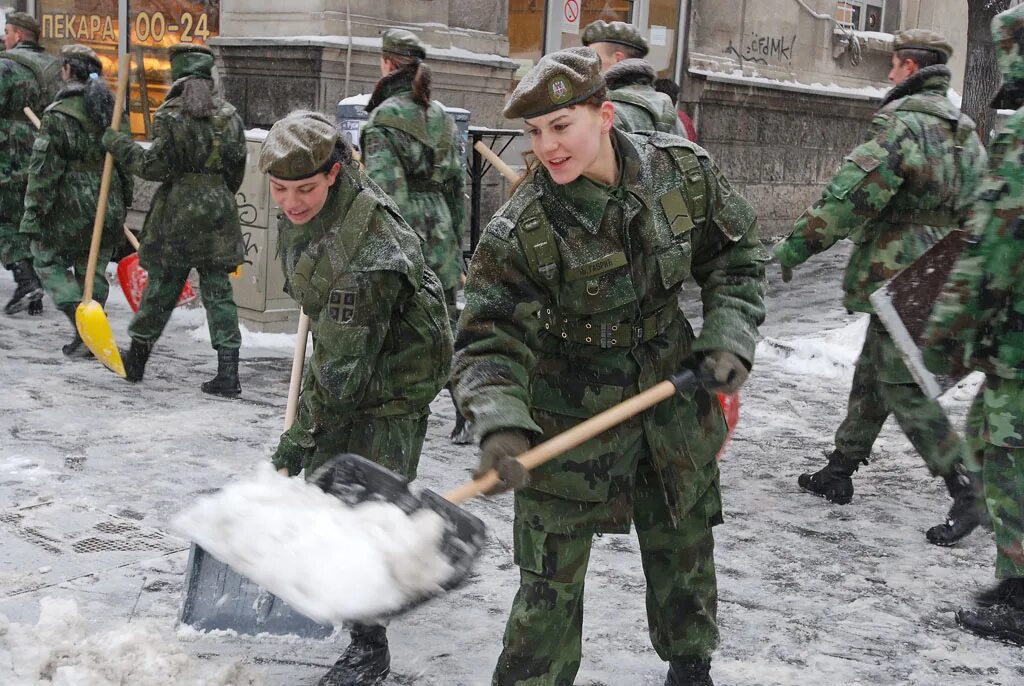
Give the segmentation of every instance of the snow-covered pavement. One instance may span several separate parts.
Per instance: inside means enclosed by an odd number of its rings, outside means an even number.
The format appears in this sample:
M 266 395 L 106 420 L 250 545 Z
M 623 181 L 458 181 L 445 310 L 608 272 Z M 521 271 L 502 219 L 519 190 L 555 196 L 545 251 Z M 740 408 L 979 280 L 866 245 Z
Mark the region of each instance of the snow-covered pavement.
M 59 350 L 70 334 L 68 322 L 48 301 L 43 318 L 2 317 L 0 333 L 0 616 L 0 684 L 314 684 L 344 646 L 344 639 L 317 641 L 265 636 L 203 635 L 175 626 L 188 544 L 172 533 L 168 522 L 198 495 L 211 492 L 270 456 L 281 430 L 293 336 L 247 336 L 240 371 L 244 399 L 232 402 L 203 395 L 198 386 L 216 370 L 201 309 L 178 311 L 152 356 L 144 383 L 130 386 L 92 361 L 65 361 Z M 864 321 L 841 310 L 838 284 L 846 250 L 836 250 L 797 270 L 793 283 L 783 286 L 771 271 L 769 314 L 755 370 L 743 392 L 741 423 L 722 461 L 726 523 L 716 529 L 722 637 L 711 671 L 720 686 L 919 684 L 924 685 L 1024 684 L 1024 653 L 1020 648 L 975 638 L 956 629 L 952 612 L 992 580 L 994 553 L 990 532 L 977 532 L 956 548 L 940 549 L 927 544 L 922 531 L 941 520 L 950 502 L 940 480 L 933 479 L 893 422 L 886 425 L 871 463 L 855 477 L 856 494 L 850 506 L 835 506 L 798 491 L 795 476 L 821 464 L 843 412 Z M 511 557 L 511 499 L 508 495 L 466 505 L 490 527 L 490 539 L 468 585 L 396 621 L 389 630 L 394 671 L 389 683 L 455 686 L 488 684 L 518 576 Z M 665 667 L 649 645 L 644 608 L 644 583 L 634 536 L 606 536 L 597 540 L 588 578 L 583 662 L 577 684 L 620 686 L 663 683 Z M 418 485 L 441 492 L 468 478 L 476 450 L 447 442 L 454 413 L 446 393 L 434 402 Z M 114 331 L 125 344 L 130 311 L 116 288 L 108 309 Z M 960 425 L 969 400 L 970 387 L 943 400 Z M 0 276 L 0 301 L 9 298 L 14 285 L 7 273 Z M 134 664 L 138 672 L 116 674 Z

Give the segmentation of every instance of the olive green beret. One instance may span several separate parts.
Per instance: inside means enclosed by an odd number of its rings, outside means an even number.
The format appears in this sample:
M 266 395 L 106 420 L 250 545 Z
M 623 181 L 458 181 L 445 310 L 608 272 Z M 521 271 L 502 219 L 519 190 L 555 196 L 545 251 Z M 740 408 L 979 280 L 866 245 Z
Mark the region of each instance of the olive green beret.
M 909 49 L 930 51 L 942 54 L 947 60 L 953 55 L 953 47 L 945 37 L 933 31 L 922 29 L 912 29 L 904 31 L 896 32 L 894 40 L 894 51 Z
M 382 35 L 382 48 L 383 52 L 423 59 L 426 57 L 426 50 L 424 45 L 415 34 L 409 31 L 401 29 L 388 29 Z
M 203 78 L 212 79 L 212 72 L 214 64 L 214 56 L 211 49 L 204 45 L 195 43 L 178 43 L 169 48 L 172 72 L 172 81 L 189 76 L 195 76 Z
M 96 52 L 87 46 L 80 44 L 74 43 L 65 45 L 61 49 L 61 56 L 64 60 L 77 59 L 89 62 L 90 61 L 100 66 L 100 61 Z
M 574 47 L 543 56 L 533 68 L 522 79 L 506 104 L 503 113 L 505 117 L 511 119 L 536 117 L 583 102 L 606 85 L 600 70 L 600 58 L 592 49 L 584 47 Z
M 260 171 L 281 180 L 297 180 L 307 178 L 320 171 L 331 158 L 340 134 L 333 122 L 326 116 L 318 112 L 298 110 L 291 113 L 274 124 L 262 145 L 258 162 Z
M 5 16 L 6 24 L 27 30 L 39 36 L 41 32 L 41 28 L 37 19 L 32 15 L 22 12 L 11 12 Z
M 606 22 L 602 20 L 598 20 L 585 27 L 580 40 L 585 47 L 593 43 L 602 42 L 615 43 L 630 47 L 640 52 L 640 57 L 646 56 L 649 51 L 649 45 L 636 26 L 620 21 Z

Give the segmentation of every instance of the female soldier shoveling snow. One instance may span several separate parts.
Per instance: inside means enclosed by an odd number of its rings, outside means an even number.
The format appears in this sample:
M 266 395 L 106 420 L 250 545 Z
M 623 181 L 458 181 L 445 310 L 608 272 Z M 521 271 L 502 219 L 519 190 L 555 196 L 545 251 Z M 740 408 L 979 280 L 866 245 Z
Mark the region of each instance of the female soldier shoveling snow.
M 646 579 L 650 637 L 659 656 L 670 663 L 667 684 L 710 684 L 710 656 L 718 640 L 712 526 L 722 521 L 716 455 L 727 430 L 719 403 L 707 391 L 672 398 L 529 473 L 514 458 L 542 436 L 549 437 L 645 389 L 690 363 L 730 393 L 743 382 L 753 359 L 758 324 L 763 320 L 764 254 L 755 236 L 755 212 L 731 189 L 704 149 L 669 134 L 626 134 L 613 129 L 614 105 L 608 102 L 598 56 L 588 48 L 575 48 L 548 55 L 522 80 L 506 106 L 505 117 L 525 119 L 539 167 L 532 170 L 488 226 L 471 264 L 453 369 L 457 402 L 481 439 L 480 470 L 496 469 L 507 487 L 515 488 L 515 559 L 521 570 L 521 585 L 511 611 L 493 684 L 571 684 L 580 665 L 584 578 L 594 533 L 625 533 L 635 521 Z M 704 305 L 704 328 L 697 338 L 678 307 L 677 296 L 690 275 L 697 282 Z
M 269 175 L 273 201 L 281 208 L 280 241 L 288 292 L 311 318 L 313 352 L 304 381 L 296 423 L 283 435 L 273 459 L 274 466 L 293 476 L 303 469 L 310 476 L 330 457 L 342 453 L 357 453 L 410 479 L 414 479 L 427 425 L 429 404 L 447 381 L 453 348 L 441 284 L 423 260 L 418 238 L 403 221 L 396 206 L 353 162 L 350 148 L 329 119 L 318 113 L 299 111 L 275 123 L 268 135 L 259 157 L 260 170 Z M 320 684 L 374 684 L 388 675 L 390 660 L 384 626 L 351 626 L 352 643 Z

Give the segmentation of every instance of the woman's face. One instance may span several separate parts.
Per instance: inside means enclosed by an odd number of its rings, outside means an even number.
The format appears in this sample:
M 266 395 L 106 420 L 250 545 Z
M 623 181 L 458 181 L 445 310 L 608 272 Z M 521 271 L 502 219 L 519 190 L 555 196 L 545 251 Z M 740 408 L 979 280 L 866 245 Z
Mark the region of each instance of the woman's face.
M 554 182 L 561 185 L 569 183 L 593 170 L 599 162 L 602 151 L 602 142 L 610 131 L 614 120 L 614 105 L 608 101 L 598 106 L 583 105 L 560 109 L 545 115 L 525 120 L 533 152 L 546 169 Z
M 270 190 L 273 201 L 285 214 L 289 221 L 296 225 L 306 224 L 318 215 L 325 205 L 330 187 L 334 184 L 341 168 L 336 162 L 328 173 L 319 173 L 307 178 L 293 181 L 283 180 L 270 176 Z

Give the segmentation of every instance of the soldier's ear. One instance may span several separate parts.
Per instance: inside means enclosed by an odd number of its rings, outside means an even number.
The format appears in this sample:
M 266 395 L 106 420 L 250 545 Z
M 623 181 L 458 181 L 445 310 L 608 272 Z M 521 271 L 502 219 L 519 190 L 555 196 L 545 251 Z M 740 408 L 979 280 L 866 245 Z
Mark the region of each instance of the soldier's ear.
M 336 162 L 332 165 L 331 169 L 327 172 L 326 177 L 327 175 L 328 186 L 333 186 L 341 170 L 341 164 Z
M 600 104 L 599 113 L 601 121 L 601 130 L 602 134 L 608 134 L 613 126 L 615 117 L 615 105 L 610 101 L 605 101 Z

